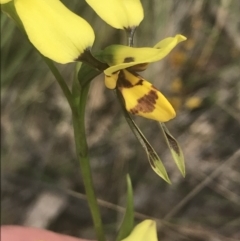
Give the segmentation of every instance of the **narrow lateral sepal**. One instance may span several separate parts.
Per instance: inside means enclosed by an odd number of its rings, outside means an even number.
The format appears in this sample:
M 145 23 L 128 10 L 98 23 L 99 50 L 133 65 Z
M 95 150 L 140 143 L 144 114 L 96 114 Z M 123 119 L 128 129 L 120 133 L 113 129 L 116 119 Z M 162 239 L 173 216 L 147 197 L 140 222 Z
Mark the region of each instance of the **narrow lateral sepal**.
M 178 142 L 171 134 L 164 123 L 160 122 L 159 123 L 161 128 L 164 135 L 164 137 L 170 150 L 172 156 L 175 162 L 183 177 L 185 177 L 186 174 L 184 156 L 182 150 Z
M 152 168 L 155 172 L 157 174 L 164 180 L 168 183 L 171 184 L 171 182 L 169 178 L 166 170 L 161 160 L 154 149 L 153 148 L 138 127 L 131 117 L 130 115 L 125 108 L 124 101 L 121 94 L 117 89 L 116 91 L 117 95 L 126 119 L 132 131 L 146 152 L 149 162 Z

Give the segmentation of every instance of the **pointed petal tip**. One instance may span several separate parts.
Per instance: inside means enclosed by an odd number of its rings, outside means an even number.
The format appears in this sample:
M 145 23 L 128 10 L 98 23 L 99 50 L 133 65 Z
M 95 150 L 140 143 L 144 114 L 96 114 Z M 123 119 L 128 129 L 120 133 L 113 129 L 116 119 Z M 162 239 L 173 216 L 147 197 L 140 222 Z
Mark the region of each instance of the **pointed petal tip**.
M 164 180 L 168 183 L 166 184 L 172 185 L 172 182 L 170 180 L 166 181 L 168 180 Z
M 184 36 L 180 34 L 178 34 L 174 37 L 177 37 L 178 42 L 181 42 L 186 40 L 188 39 Z
M 157 170 L 153 169 L 156 173 L 157 175 L 161 177 L 164 181 L 171 185 L 172 183 L 169 177 L 168 176 L 167 172 L 165 173 L 160 173 L 159 170 L 155 171 Z
M 184 170 L 180 170 L 181 173 L 184 179 L 186 176 L 186 172 L 184 167 Z

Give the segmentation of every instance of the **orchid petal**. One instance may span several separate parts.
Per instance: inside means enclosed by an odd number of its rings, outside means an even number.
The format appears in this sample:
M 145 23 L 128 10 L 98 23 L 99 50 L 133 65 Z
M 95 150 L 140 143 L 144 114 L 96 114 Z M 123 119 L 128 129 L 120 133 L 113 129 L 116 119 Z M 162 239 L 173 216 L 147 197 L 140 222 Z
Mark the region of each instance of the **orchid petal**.
M 120 71 L 117 72 L 109 76 L 105 75 L 105 86 L 110 89 L 114 89 L 116 88 L 116 84 L 118 79 L 119 73 Z
M 143 18 L 143 9 L 140 0 L 85 0 L 103 20 L 113 27 L 119 29 L 125 29 L 135 27 L 139 25 Z
M 110 75 L 113 73 L 122 69 L 125 69 L 139 64 L 148 63 L 154 62 L 162 59 L 179 43 L 187 39 L 181 35 L 177 35 L 174 37 L 170 37 L 165 39 L 161 41 L 152 48 L 135 48 L 122 45 L 112 45 L 103 50 L 101 54 L 101 60 L 105 62 L 111 66 L 104 71 L 105 75 Z
M 152 84 L 145 80 L 141 77 L 133 74 L 126 70 L 122 70 L 119 75 L 119 78 L 117 83 L 117 87 L 120 91 L 125 101 L 125 106 L 128 111 L 132 114 L 138 115 L 146 118 L 151 119 L 162 122 L 168 121 L 176 116 L 176 114 L 173 108 L 169 102 Z
M 65 63 L 72 62 L 80 56 L 87 48 L 91 47 L 94 41 L 94 33 L 90 25 L 82 18 L 72 12 L 58 0 L 14 0 L 15 4 L 16 10 L 23 24 L 30 41 L 43 55 L 55 61 L 63 64 Z

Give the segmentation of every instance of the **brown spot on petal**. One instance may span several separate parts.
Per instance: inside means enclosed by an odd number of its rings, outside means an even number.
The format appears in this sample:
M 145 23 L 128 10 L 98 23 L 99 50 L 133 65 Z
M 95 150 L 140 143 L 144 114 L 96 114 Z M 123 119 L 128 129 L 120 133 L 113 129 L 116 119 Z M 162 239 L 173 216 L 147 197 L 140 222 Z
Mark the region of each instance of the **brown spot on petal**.
M 148 63 L 141 63 L 143 64 L 139 64 L 129 67 L 130 68 L 126 68 L 130 71 L 136 72 L 140 72 L 146 70 L 147 66 L 148 68 Z
M 117 84 L 118 88 L 132 88 L 134 86 L 138 85 L 142 85 L 143 81 L 143 79 L 136 75 L 134 76 L 139 77 L 139 79 L 137 83 L 133 85 L 127 78 L 126 80 L 126 77 L 122 71 L 121 71 L 118 78 L 118 82 Z
M 178 145 L 177 144 L 176 140 L 174 140 L 166 131 L 165 133 L 166 135 L 168 140 L 171 147 L 178 155 L 179 157 L 180 155 L 180 150 Z
M 132 57 L 127 57 L 124 59 L 124 63 L 134 62 L 135 59 Z
M 145 113 L 149 113 L 154 111 L 155 107 L 156 101 L 158 98 L 157 92 L 154 90 L 150 90 L 149 92 L 142 97 L 137 100 L 138 103 L 134 108 L 130 109 L 130 113 L 134 114 L 138 114 L 140 112 Z
M 154 89 L 158 91 L 158 90 L 154 85 L 150 86 Z

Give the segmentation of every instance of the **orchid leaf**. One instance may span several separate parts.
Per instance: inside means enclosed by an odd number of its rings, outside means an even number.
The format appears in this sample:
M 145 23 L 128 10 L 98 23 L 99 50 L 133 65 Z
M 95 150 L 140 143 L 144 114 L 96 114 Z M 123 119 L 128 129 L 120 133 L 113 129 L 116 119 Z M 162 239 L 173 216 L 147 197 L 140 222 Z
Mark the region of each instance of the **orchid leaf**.
M 121 226 L 116 240 L 119 241 L 127 237 L 131 232 L 134 226 L 134 211 L 133 196 L 133 192 L 131 180 L 129 174 L 128 174 L 126 178 L 127 180 L 127 203 L 126 210 Z

